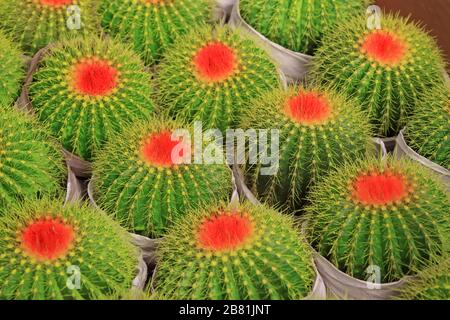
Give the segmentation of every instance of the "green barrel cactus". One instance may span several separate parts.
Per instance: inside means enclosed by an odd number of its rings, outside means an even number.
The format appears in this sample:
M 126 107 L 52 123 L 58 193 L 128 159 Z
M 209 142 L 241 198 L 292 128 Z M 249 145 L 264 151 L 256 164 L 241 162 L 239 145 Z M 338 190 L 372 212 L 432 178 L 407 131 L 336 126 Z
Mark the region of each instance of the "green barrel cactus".
M 145 291 L 143 291 L 134 287 L 133 288 L 129 288 L 125 290 L 117 291 L 112 294 L 104 295 L 98 298 L 98 300 L 105 300 L 109 301 L 111 300 L 115 301 L 120 300 L 127 300 L 138 301 L 142 300 L 144 301 L 155 300 L 152 293 Z
M 311 253 L 295 226 L 292 218 L 281 214 L 265 206 L 245 203 L 238 208 L 232 209 L 221 206 L 205 207 L 204 209 L 191 211 L 176 223 L 160 246 L 158 253 L 160 259 L 157 266 L 155 282 L 155 293 L 158 298 L 167 299 L 221 300 L 228 299 L 238 300 L 249 299 L 253 300 L 266 299 L 301 299 L 306 297 L 312 289 L 315 277 Z
M 450 261 L 447 259 L 436 265 L 430 267 L 420 272 L 417 277 L 412 279 L 407 283 L 406 287 L 401 289 L 399 297 L 400 299 L 411 300 L 450 300 Z
M 263 173 L 267 166 L 261 161 L 249 165 L 246 171 L 247 180 L 259 197 L 271 203 L 296 209 L 300 207 L 310 186 L 318 179 L 335 166 L 347 160 L 364 156 L 371 142 L 369 122 L 354 101 L 329 88 L 313 87 L 308 88 L 300 87 L 291 87 L 287 90 L 277 89 L 269 92 L 253 101 L 245 111 L 241 125 L 242 129 L 265 129 L 269 128 L 278 130 L 279 158 L 278 171 L 271 173 Z M 265 152 L 269 154 L 269 150 L 260 150 L 261 154 Z M 271 140 L 267 145 L 271 146 Z
M 20 90 L 21 83 L 24 77 L 25 72 L 24 70 L 25 64 L 22 58 L 22 53 L 0 29 L 0 73 L 1 77 L 0 84 L 0 106 L 9 106 L 18 95 Z
M 49 135 L 45 130 L 41 128 L 37 122 L 23 113 L 7 108 L 3 108 L 0 113 L 0 209 L 24 199 L 44 195 L 57 195 L 62 192 L 62 185 L 67 176 L 62 153 L 56 143 L 51 140 Z
M 313 189 L 310 196 L 311 204 L 307 209 L 306 215 L 308 239 L 314 248 L 338 268 L 350 276 L 364 280 L 370 270 L 379 270 L 380 281 L 384 283 L 398 280 L 404 276 L 411 274 L 416 270 L 421 270 L 447 253 L 449 249 L 450 222 L 448 214 L 449 198 L 443 186 L 432 174 L 418 164 L 409 160 L 397 160 L 390 157 L 383 159 L 371 158 L 344 165 L 338 170 L 332 173 Z
M 358 100 L 363 109 L 367 111 L 378 135 L 383 136 L 395 136 L 405 125 L 408 117 L 414 109 L 415 105 L 421 100 L 421 95 L 443 81 L 443 61 L 438 48 L 432 37 L 425 33 L 422 28 L 409 22 L 405 19 L 385 14 L 381 21 L 381 29 L 368 30 L 367 25 L 367 20 L 365 16 L 349 19 L 336 27 L 325 35 L 322 46 L 317 50 L 313 63 L 311 77 L 319 82 L 335 86 L 339 91 L 355 96 Z
M 123 40 L 133 44 L 135 51 L 141 54 L 146 64 L 151 65 L 159 61 L 165 51 L 175 40 L 179 36 L 187 33 L 201 25 L 210 21 L 212 17 L 212 0 L 198 0 L 194 1 L 184 0 L 101 0 L 102 4 L 101 8 L 102 22 L 103 28 L 112 34 L 118 36 Z
M 42 60 L 39 70 L 34 76 L 34 80 L 30 88 L 30 98 L 33 106 L 40 120 L 48 125 L 52 133 L 63 145 L 66 149 L 86 160 L 90 160 L 95 152 L 99 150 L 112 134 L 128 126 L 135 120 L 148 117 L 153 111 L 151 76 L 145 69 L 144 65 L 137 55 L 128 47 L 109 39 L 102 40 L 96 37 L 86 37 L 67 40 L 57 43 Z
M 131 243 L 131 236 L 101 211 L 80 203 L 61 204 L 59 200 L 31 200 L 8 208 L 0 219 L 0 298 L 5 299 L 35 300 L 94 299 L 130 288 L 136 273 L 136 267 L 138 263 L 138 250 Z
M 318 0 L 311 1 L 307 0 L 240 0 L 239 3 L 240 14 L 245 21 L 259 32 L 272 41 L 284 47 L 297 52 L 308 53 L 312 53 L 317 46 L 325 32 L 365 11 L 367 2 L 366 0 Z
M 228 198 L 231 192 L 231 171 L 225 163 L 221 164 L 198 163 L 192 156 L 195 152 L 187 137 L 175 137 L 176 130 L 184 128 L 184 124 L 178 121 L 154 119 L 147 122 L 137 123 L 121 135 L 117 135 L 106 144 L 103 152 L 98 154 L 93 164 L 93 195 L 98 205 L 117 219 L 128 229 L 141 234 L 157 237 L 164 235 L 167 227 L 178 217 L 184 214 L 189 207 L 197 208 L 209 204 L 214 201 Z
M 0 2 L 0 26 L 8 32 L 15 39 L 20 43 L 22 47 L 28 54 L 32 54 L 49 44 L 60 39 L 66 39 L 73 36 L 83 34 L 93 34 L 97 33 L 100 25 L 97 13 L 98 7 L 97 0 L 9 0 Z
M 210 26 L 206 26 L 192 32 L 188 35 L 178 40 L 176 44 L 167 51 L 164 60 L 160 66 L 157 81 L 160 90 L 159 99 L 162 106 L 173 114 L 184 118 L 189 121 L 202 121 L 205 128 L 216 128 L 223 130 L 236 126 L 243 110 L 247 108 L 252 98 L 256 98 L 266 91 L 280 85 L 277 69 L 264 50 L 260 48 L 250 39 L 243 35 L 238 31 L 234 31 L 227 27 L 218 27 L 213 31 Z
M 437 86 L 424 94 L 415 109 L 414 113 L 408 121 L 407 128 L 405 132 L 405 138 L 409 146 L 421 155 L 450 170 L 450 89 L 445 86 Z

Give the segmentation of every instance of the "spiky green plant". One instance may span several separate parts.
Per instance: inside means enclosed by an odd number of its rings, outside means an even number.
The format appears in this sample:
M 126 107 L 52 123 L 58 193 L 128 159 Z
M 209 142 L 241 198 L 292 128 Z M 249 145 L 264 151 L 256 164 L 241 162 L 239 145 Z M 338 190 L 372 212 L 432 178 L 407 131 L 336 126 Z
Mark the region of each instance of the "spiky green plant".
M 293 219 L 265 206 L 246 203 L 238 208 L 228 208 L 216 205 L 199 210 L 191 211 L 176 223 L 160 246 L 158 252 L 159 258 L 155 281 L 155 291 L 158 298 L 169 299 L 192 299 L 196 300 L 211 299 L 215 300 L 224 299 L 300 299 L 306 297 L 312 288 L 315 276 L 310 251 L 294 225 Z
M 277 70 L 263 49 L 259 48 L 253 41 L 238 31 L 234 31 L 227 27 L 218 27 L 213 30 L 208 25 L 192 32 L 188 35 L 179 39 L 176 44 L 167 51 L 164 61 L 160 66 L 157 80 L 160 90 L 160 99 L 161 105 L 173 114 L 185 118 L 189 121 L 202 121 L 205 128 L 216 128 L 224 130 L 237 124 L 242 112 L 248 105 L 251 99 L 257 97 L 265 91 L 279 86 L 279 79 Z
M 22 47 L 27 53 L 31 54 L 51 43 L 60 39 L 65 39 L 75 35 L 86 34 L 93 34 L 97 33 L 100 25 L 97 13 L 98 7 L 97 0 L 9 0 L 0 2 L 0 26 L 8 32 L 15 39 L 20 43 Z
M 104 150 L 96 158 L 93 165 L 93 187 L 94 197 L 99 206 L 103 208 L 124 224 L 126 228 L 145 235 L 160 236 L 164 234 L 167 226 L 177 217 L 184 214 L 189 207 L 197 208 L 209 204 L 214 201 L 227 198 L 231 191 L 231 170 L 224 164 L 197 164 L 192 156 L 195 152 L 189 142 L 183 138 L 172 138 L 172 134 L 177 130 L 185 127 L 182 122 L 169 120 L 155 120 L 146 122 L 136 123 L 122 135 L 117 135 L 106 144 Z
M 0 73 L 1 77 L 0 84 L 0 106 L 8 106 L 18 95 L 21 82 L 24 77 L 24 62 L 22 59 L 22 54 L 15 44 L 0 30 Z
M 245 111 L 241 125 L 242 129 L 277 129 L 279 142 L 279 160 L 278 171 L 264 173 L 269 168 L 261 161 L 249 166 L 246 174 L 249 184 L 253 186 L 255 192 L 263 199 L 273 204 L 286 205 L 292 208 L 298 208 L 302 203 L 309 186 L 322 176 L 334 166 L 346 160 L 360 157 L 364 155 L 370 143 L 370 129 L 369 122 L 354 101 L 330 89 L 318 87 L 291 87 L 287 90 L 277 89 L 269 92 L 253 101 Z M 266 148 L 271 147 L 275 135 L 271 134 Z M 259 150 L 262 155 L 265 151 L 271 157 L 277 156 L 269 150 Z M 250 157 L 248 163 L 252 162 Z
M 412 279 L 407 283 L 406 287 L 401 289 L 399 297 L 400 299 L 413 300 L 450 300 L 450 261 L 446 259 L 439 264 L 430 267 L 420 272 L 417 277 Z
M 47 194 L 56 195 L 62 191 L 61 187 L 66 177 L 66 173 L 62 153 L 56 143 L 51 140 L 48 133 L 40 127 L 38 123 L 28 116 L 17 111 L 6 108 L 2 108 L 0 115 L 0 208 L 27 198 Z
M 421 155 L 429 159 L 450 170 L 450 88 L 444 86 L 437 86 L 423 95 L 412 116 L 408 121 L 407 128 L 405 132 L 405 138 L 409 146 L 410 146 Z
M 80 203 L 70 203 L 62 206 L 62 201 L 45 199 L 28 201 L 23 204 L 16 204 L 5 211 L 0 219 L 0 299 L 95 299 L 101 296 L 130 288 L 132 281 L 136 274 L 136 268 L 138 261 L 138 250 L 132 245 L 130 235 L 101 211 Z
M 332 173 L 313 189 L 310 196 L 311 205 L 307 209 L 306 217 L 308 238 L 315 249 L 342 271 L 359 279 L 365 279 L 367 267 L 378 268 L 381 282 L 392 282 L 425 267 L 449 251 L 449 237 L 450 233 L 448 211 L 450 202 L 442 184 L 432 174 L 418 164 L 409 160 L 394 160 L 391 156 L 385 159 L 371 158 L 344 165 L 338 170 Z
M 295 0 L 240 0 L 239 3 L 240 14 L 244 20 L 259 32 L 274 42 L 294 51 L 306 53 L 312 53 L 323 36 L 323 33 L 346 21 L 364 12 L 366 8 L 367 0 L 317 0 L 313 1 Z
M 95 153 L 114 132 L 120 131 L 134 121 L 149 116 L 152 112 L 154 107 L 151 98 L 152 91 L 150 74 L 145 70 L 142 62 L 136 54 L 126 46 L 110 39 L 100 39 L 96 37 L 87 37 L 68 40 L 57 43 L 42 60 L 40 68 L 34 77 L 34 81 L 30 88 L 30 97 L 34 108 L 42 122 L 47 123 L 53 135 L 58 138 L 65 148 L 86 160 L 90 160 Z
M 348 19 L 326 34 L 322 42 L 323 44 L 317 51 L 313 62 L 312 77 L 319 82 L 336 86 L 339 91 L 355 96 L 358 100 L 363 109 L 367 111 L 378 135 L 383 136 L 394 136 L 405 126 L 407 117 L 412 112 L 414 107 L 420 100 L 422 94 L 443 81 L 443 63 L 442 58 L 435 42 L 422 28 L 402 18 L 386 14 L 382 17 L 381 24 L 382 29 L 368 30 L 367 25 L 367 18 L 364 16 Z
M 146 301 L 150 300 L 154 300 L 154 299 L 153 295 L 149 292 L 144 291 L 133 288 L 129 289 L 128 287 L 128 289 L 120 291 L 118 291 L 112 294 L 106 295 L 99 297 L 99 300 L 131 300 L 135 301 L 140 300 Z
M 173 43 L 177 36 L 185 34 L 212 19 L 212 0 L 199 0 L 195 1 L 183 0 L 102 0 L 102 5 L 101 9 L 102 17 L 102 26 L 109 32 L 120 37 L 125 41 L 132 43 L 136 52 L 140 53 L 146 63 L 150 65 L 159 61 L 162 55 L 169 46 Z

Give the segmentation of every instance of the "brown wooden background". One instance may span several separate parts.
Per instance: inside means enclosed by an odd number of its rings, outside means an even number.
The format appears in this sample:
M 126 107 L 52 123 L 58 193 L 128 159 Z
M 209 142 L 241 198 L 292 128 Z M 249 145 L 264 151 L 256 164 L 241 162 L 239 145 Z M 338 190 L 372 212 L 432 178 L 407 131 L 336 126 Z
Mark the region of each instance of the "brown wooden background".
M 436 37 L 439 45 L 444 54 L 447 64 L 447 69 L 449 69 L 450 63 L 450 0 L 376 0 L 376 4 L 386 10 L 395 12 L 400 11 L 401 15 L 406 16 L 410 15 L 414 20 L 421 21 L 434 37 Z

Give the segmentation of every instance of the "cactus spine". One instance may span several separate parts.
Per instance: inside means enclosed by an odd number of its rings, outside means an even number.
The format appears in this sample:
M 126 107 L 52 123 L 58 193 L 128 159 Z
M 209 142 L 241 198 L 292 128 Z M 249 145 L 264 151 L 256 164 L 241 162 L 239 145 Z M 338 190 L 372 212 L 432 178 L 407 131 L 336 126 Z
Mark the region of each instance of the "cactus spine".
M 24 63 L 21 58 L 21 52 L 0 29 L 0 73 L 2 77 L 0 83 L 0 106 L 8 106 L 18 95 L 21 82 L 24 76 Z
M 173 226 L 159 249 L 159 262 L 156 275 L 156 293 L 158 298 L 169 299 L 193 299 L 198 300 L 211 299 L 301 299 L 308 295 L 314 282 L 314 272 L 310 252 L 295 227 L 292 219 L 264 206 L 246 203 L 237 209 L 230 209 L 219 206 L 191 211 Z
M 406 286 L 406 287 L 400 290 L 400 299 L 415 300 L 450 300 L 450 261 L 444 259 L 443 261 L 436 265 L 429 267 L 418 274 L 417 278 L 411 279 Z

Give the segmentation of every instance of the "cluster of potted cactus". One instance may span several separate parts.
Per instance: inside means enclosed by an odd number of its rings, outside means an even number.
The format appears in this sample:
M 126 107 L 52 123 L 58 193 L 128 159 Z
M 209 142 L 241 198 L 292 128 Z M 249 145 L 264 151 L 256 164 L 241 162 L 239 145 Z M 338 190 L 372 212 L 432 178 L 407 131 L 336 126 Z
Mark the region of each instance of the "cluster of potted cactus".
M 367 0 L 274 1 L 258 0 L 223 1 L 149 0 L 13 0 L 0 3 L 0 299 L 306 299 L 351 298 L 450 299 L 449 282 L 450 220 L 448 216 L 450 180 L 450 133 L 449 86 L 443 74 L 446 65 L 434 40 L 417 24 L 395 15 L 383 14 L 378 28 L 369 28 L 365 15 Z M 211 147 L 210 141 L 192 142 L 198 120 L 204 129 L 221 136 L 231 129 L 277 131 L 255 153 L 267 155 L 270 146 L 277 145 L 275 174 L 263 174 L 265 163 L 211 163 L 197 157 L 197 148 Z M 253 150 L 249 143 L 237 154 L 225 154 L 223 141 L 213 146 L 221 159 L 249 158 Z M 396 138 L 397 144 L 392 154 L 387 154 L 381 138 Z M 371 270 L 376 272 L 374 284 L 368 280 Z

